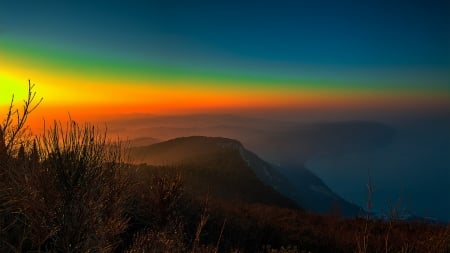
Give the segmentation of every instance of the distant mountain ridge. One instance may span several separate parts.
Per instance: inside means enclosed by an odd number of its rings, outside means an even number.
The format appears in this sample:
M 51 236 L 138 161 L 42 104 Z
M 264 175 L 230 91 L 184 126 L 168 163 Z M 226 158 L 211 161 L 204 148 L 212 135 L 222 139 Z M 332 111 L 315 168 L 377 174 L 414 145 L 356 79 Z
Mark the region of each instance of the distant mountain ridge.
M 217 176 L 206 171 L 211 170 L 219 174 L 235 173 L 231 175 L 221 175 L 225 178 L 231 176 L 230 181 L 216 182 L 231 185 L 214 185 L 210 187 L 231 188 L 238 186 L 232 176 L 240 180 L 240 184 L 250 183 L 249 188 L 239 194 L 247 195 L 250 191 L 254 193 L 251 198 L 260 199 L 256 202 L 271 202 L 264 199 L 263 195 L 269 194 L 271 198 L 281 200 L 282 206 L 290 206 L 289 202 L 293 202 L 305 209 L 316 212 L 325 213 L 334 207 L 339 207 L 342 215 L 355 215 L 359 212 L 360 208 L 347 202 L 339 196 L 334 193 L 315 175 L 303 168 L 301 169 L 305 174 L 305 180 L 297 183 L 289 180 L 274 166 L 260 158 L 252 152 L 246 149 L 239 141 L 220 137 L 191 136 L 178 138 L 142 147 L 135 147 L 131 149 L 132 158 L 138 163 L 146 163 L 152 165 L 183 166 L 189 169 L 196 169 L 199 177 L 205 177 L 201 180 L 222 181 L 213 179 Z M 204 183 L 193 177 L 192 173 L 186 176 L 191 177 L 188 181 L 196 181 L 199 185 Z M 207 178 L 204 174 L 209 174 L 214 178 Z M 191 188 L 198 188 L 198 186 L 191 186 Z

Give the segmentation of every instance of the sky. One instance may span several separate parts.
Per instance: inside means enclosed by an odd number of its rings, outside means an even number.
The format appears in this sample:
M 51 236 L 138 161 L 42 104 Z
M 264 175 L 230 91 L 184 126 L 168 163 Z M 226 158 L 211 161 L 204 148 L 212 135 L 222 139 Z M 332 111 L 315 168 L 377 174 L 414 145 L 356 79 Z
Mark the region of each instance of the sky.
M 29 80 L 36 84 L 38 95 L 45 98 L 38 112 L 48 118 L 66 116 L 68 112 L 79 118 L 97 117 L 103 115 L 144 113 L 159 114 L 234 112 L 269 112 L 304 111 L 360 117 L 369 115 L 429 113 L 448 113 L 450 106 L 450 1 L 287 1 L 241 1 L 208 1 L 132 0 L 128 1 L 0 0 L 0 104 L 7 104 L 14 92 L 17 97 L 23 97 Z

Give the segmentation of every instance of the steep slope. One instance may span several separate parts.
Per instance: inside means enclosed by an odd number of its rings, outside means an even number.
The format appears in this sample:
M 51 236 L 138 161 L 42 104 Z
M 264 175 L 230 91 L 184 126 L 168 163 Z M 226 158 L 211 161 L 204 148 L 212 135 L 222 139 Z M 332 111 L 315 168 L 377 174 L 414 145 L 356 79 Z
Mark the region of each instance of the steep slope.
M 292 208 L 299 208 L 295 202 L 276 191 L 270 186 L 264 183 L 257 177 L 248 163 L 242 158 L 241 149 L 243 149 L 242 145 L 238 142 L 230 139 L 205 137 L 186 137 L 184 138 L 179 138 L 143 147 L 139 147 L 133 148 L 131 153 L 136 163 L 145 163 L 155 166 L 165 166 L 163 167 L 151 167 L 147 166 L 148 169 L 154 169 L 165 170 L 169 173 L 177 173 L 181 174 L 188 192 L 196 196 L 201 196 L 209 193 L 212 197 L 232 201 L 242 201 L 250 203 L 260 203 Z
M 299 166 L 287 165 L 282 168 L 280 166 L 272 165 L 262 160 L 256 155 L 248 150 L 242 149 L 241 153 L 243 158 L 250 166 L 261 181 L 268 185 L 270 185 L 276 190 L 286 196 L 294 200 L 301 206 L 308 210 L 325 214 L 331 211 L 339 210 L 341 215 L 350 216 L 355 216 L 360 214 L 361 208 L 348 202 L 334 192 L 317 176 L 303 166 Z M 291 173 L 285 173 L 289 171 Z
M 241 143 L 235 140 L 217 137 L 209 137 L 193 136 L 179 138 L 143 147 L 136 147 L 132 149 L 132 156 L 137 163 L 146 163 L 152 165 L 176 166 L 185 179 L 188 188 L 195 193 L 204 193 L 208 191 L 222 198 L 244 200 L 248 202 L 255 202 L 287 206 L 292 205 L 292 200 L 300 206 L 308 210 L 322 213 L 326 213 L 332 208 L 338 207 L 342 215 L 354 215 L 358 213 L 359 208 L 347 202 L 333 192 L 317 177 L 305 168 L 298 168 L 302 175 L 295 175 L 296 181 L 290 180 L 284 175 L 280 173 L 281 170 L 261 159 L 255 154 L 245 149 Z

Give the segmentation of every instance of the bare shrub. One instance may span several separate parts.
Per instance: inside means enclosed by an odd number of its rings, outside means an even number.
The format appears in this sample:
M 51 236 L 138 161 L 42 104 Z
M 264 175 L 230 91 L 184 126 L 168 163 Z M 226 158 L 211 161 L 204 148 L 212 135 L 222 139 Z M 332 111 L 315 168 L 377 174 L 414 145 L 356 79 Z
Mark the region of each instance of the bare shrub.
M 120 236 L 127 227 L 128 219 L 125 215 L 129 186 L 127 178 L 121 172 L 128 166 L 122 161 L 123 149 L 120 144 L 107 141 L 105 131 L 99 131 L 96 127 L 89 125 L 81 126 L 71 120 L 64 128 L 61 123 L 56 123 L 36 139 L 25 125 L 28 117 L 39 104 L 41 100 L 34 102 L 36 94 L 33 90 L 34 85 L 28 84 L 28 97 L 24 101 L 22 110 L 16 109 L 13 98 L 0 129 L 0 252 L 18 252 L 26 250 L 33 250 L 56 252 L 113 252 L 120 242 Z
M 122 149 L 119 143 L 108 143 L 103 132 L 90 125 L 81 126 L 71 120 L 64 128 L 60 123 L 56 123 L 41 136 L 37 149 L 41 159 L 40 164 L 29 168 L 28 189 L 26 207 L 26 213 L 29 218 L 32 232 L 32 241 L 37 246 L 64 252 L 111 252 L 119 245 L 120 234 L 124 232 L 127 227 L 128 220 L 125 216 L 126 204 L 128 200 L 128 182 L 121 172 L 126 166 L 121 159 L 122 155 Z
M 29 147 L 31 138 L 31 134 L 26 124 L 29 114 L 33 112 L 42 100 L 35 101 L 36 94 L 33 90 L 34 86 L 29 81 L 28 88 L 28 94 L 21 109 L 17 108 L 15 104 L 14 95 L 13 96 L 5 116 L 0 126 L 0 252 L 8 252 L 21 251 L 27 240 L 27 235 L 29 232 L 24 211 L 20 206 L 24 199 L 25 159 L 25 149 Z

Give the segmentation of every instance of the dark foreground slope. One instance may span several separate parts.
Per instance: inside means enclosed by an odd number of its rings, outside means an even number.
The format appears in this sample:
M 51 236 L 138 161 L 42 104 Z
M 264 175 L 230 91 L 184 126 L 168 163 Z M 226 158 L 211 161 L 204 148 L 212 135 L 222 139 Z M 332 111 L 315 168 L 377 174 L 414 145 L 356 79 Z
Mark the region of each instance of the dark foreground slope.
M 186 188 L 196 195 L 209 192 L 228 200 L 240 200 L 251 203 L 275 204 L 282 207 L 293 206 L 292 201 L 306 210 L 322 213 L 326 213 L 333 208 L 338 208 L 341 214 L 351 216 L 357 215 L 360 209 L 356 206 L 349 203 L 334 193 L 317 177 L 306 169 L 302 168 L 301 180 L 289 181 L 286 177 L 279 173 L 279 169 L 261 159 L 255 154 L 245 149 L 241 143 L 235 140 L 217 137 L 209 137 L 194 136 L 174 139 L 148 146 L 132 148 L 131 154 L 135 162 L 158 166 L 177 167 L 177 173 L 181 173 L 182 177 L 186 180 Z

